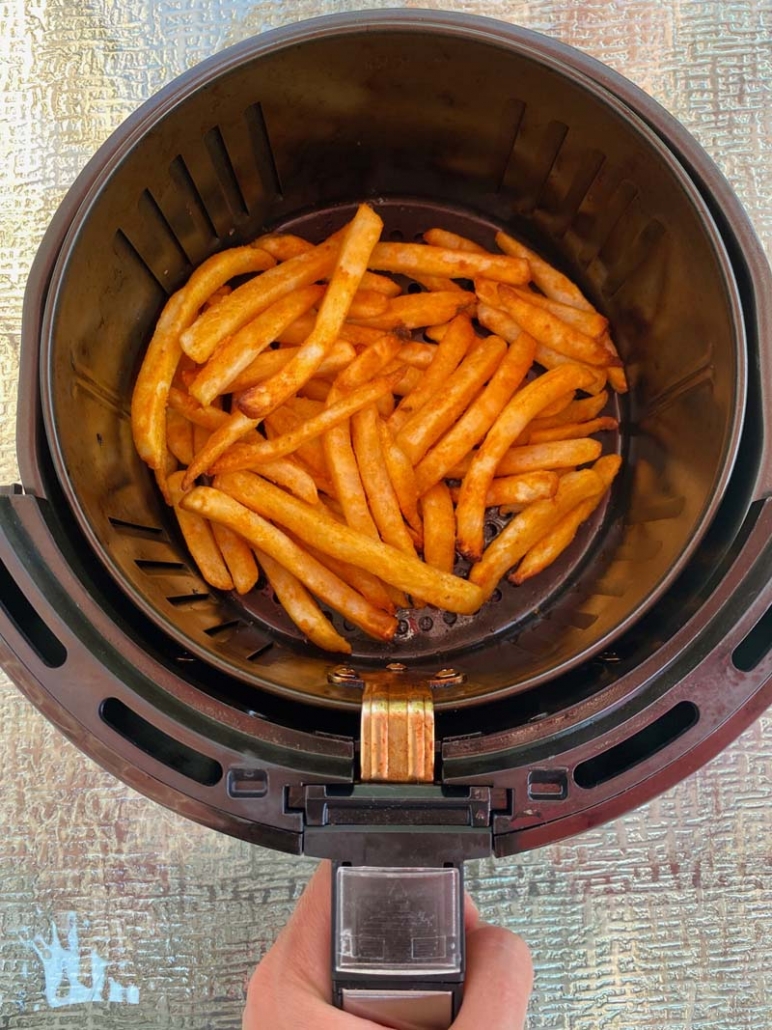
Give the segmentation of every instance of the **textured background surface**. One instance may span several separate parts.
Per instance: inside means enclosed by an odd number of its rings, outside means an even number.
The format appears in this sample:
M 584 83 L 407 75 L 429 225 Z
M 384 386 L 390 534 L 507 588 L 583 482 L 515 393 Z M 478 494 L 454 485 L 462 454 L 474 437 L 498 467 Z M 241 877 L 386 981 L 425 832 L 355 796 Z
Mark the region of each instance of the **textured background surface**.
M 313 866 L 214 834 L 153 805 L 102 772 L 51 729 L 0 673 L 0 1028 L 237 1027 L 247 975 L 287 917 Z M 765 718 L 701 773 L 635 813 L 561 845 L 505 861 L 479 863 L 468 868 L 469 883 L 486 917 L 519 930 L 531 943 L 538 972 L 530 1028 L 653 1030 L 767 1030 L 772 1024 L 772 720 Z M 227 0 L 0 0 L 0 194 L 0 483 L 16 478 L 13 427 L 22 299 L 27 270 L 52 212 L 81 167 L 114 127 L 163 84 L 212 52 L 269 27 L 322 13 L 397 4 L 304 0 L 289 4 Z M 620 3 L 483 0 L 435 3 L 417 4 L 490 15 L 548 33 L 605 61 L 656 97 L 696 135 L 735 185 L 767 249 L 772 248 L 772 5 L 767 1 L 626 0 Z

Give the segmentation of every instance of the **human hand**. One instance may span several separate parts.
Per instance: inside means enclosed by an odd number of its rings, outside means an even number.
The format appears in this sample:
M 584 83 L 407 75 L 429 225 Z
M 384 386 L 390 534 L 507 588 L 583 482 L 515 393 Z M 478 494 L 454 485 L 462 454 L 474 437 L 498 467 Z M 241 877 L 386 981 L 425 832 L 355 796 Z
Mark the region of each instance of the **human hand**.
M 251 978 L 241 1030 L 378 1030 L 380 1025 L 344 1012 L 331 1006 L 331 868 L 329 862 L 323 862 L 309 883 L 291 918 Z M 530 953 L 524 941 L 509 931 L 482 922 L 473 901 L 465 896 L 466 953 L 466 980 L 463 1004 L 451 1030 L 523 1030 L 533 975 Z

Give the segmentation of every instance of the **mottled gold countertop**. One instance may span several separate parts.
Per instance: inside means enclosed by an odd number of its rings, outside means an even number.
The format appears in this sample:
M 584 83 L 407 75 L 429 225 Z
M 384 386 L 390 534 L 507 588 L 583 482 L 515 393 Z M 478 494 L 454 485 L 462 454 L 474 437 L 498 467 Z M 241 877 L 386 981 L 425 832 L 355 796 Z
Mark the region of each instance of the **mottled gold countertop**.
M 237 1028 L 247 975 L 290 912 L 314 863 L 260 849 L 194 825 L 146 800 L 109 776 L 62 738 L 0 674 L 0 1028 Z M 529 1027 L 574 1030 L 769 1030 L 772 1023 L 772 719 L 767 715 L 700 773 L 639 810 L 567 842 L 514 858 L 471 864 L 466 876 L 485 917 L 519 930 L 532 945 L 538 974 Z M 210 54 L 267 28 L 320 14 L 399 4 L 310 0 L 281 4 L 264 0 L 0 0 L 0 396 L 0 484 L 16 480 L 15 417 L 22 300 L 27 272 L 50 217 L 84 163 L 120 122 L 168 81 Z M 401 6 L 439 8 L 489 15 L 552 35 L 601 59 L 649 92 L 686 125 L 722 168 L 744 203 L 768 254 L 772 246 L 772 10 L 769 0 L 586 0 L 449 0 L 441 5 L 426 0 Z

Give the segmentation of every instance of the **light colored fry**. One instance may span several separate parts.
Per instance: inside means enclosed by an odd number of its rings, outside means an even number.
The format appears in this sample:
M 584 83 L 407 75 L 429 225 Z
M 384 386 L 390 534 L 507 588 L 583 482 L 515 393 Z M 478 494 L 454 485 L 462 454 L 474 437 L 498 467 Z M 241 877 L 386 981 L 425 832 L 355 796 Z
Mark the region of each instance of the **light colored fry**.
M 435 395 L 457 368 L 476 338 L 469 317 L 463 314 L 455 317 L 449 326 L 448 332 L 436 349 L 434 359 L 416 387 L 403 398 L 388 422 L 390 430 L 397 434 L 415 412 L 419 410 L 431 396 Z
M 350 420 L 346 421 L 327 432 L 323 438 L 324 453 L 336 496 L 343 509 L 347 525 L 364 535 L 376 540 L 380 539 L 377 527 L 370 511 L 352 443 Z
M 629 387 L 626 374 L 624 368 L 614 367 L 608 368 L 608 382 L 617 393 L 623 394 L 628 392 Z
M 479 254 L 490 254 L 485 248 L 469 239 L 455 233 L 439 228 L 433 228 L 424 233 L 423 237 L 427 244 L 447 249 Z
M 510 346 L 487 386 L 454 426 L 437 442 L 416 467 L 416 478 L 419 494 L 423 494 L 446 475 L 483 437 L 523 381 L 531 365 L 535 349 L 535 342 L 526 334 L 522 333 Z
M 496 468 L 496 476 L 500 477 L 542 470 L 555 470 L 575 467 L 596 460 L 601 454 L 602 446 L 599 441 L 591 439 L 579 439 L 552 443 L 510 447 L 505 453 Z M 474 454 L 469 454 L 446 473 L 449 478 L 461 479 L 469 469 Z
M 395 441 L 385 421 L 379 419 L 378 432 L 387 472 L 397 497 L 400 508 L 407 522 L 417 536 L 417 543 L 420 548 L 423 537 L 423 527 L 418 505 L 419 493 L 414 469 L 412 463 Z
M 572 400 L 557 413 L 548 415 L 544 413 L 527 427 L 525 435 L 532 430 L 538 430 L 549 429 L 575 422 L 582 422 L 591 420 L 598 416 L 608 401 L 608 394 L 605 390 L 601 393 L 578 400 Z
M 475 294 L 463 291 L 407 294 L 391 299 L 387 311 L 376 318 L 368 319 L 357 319 L 354 324 L 383 331 L 411 330 L 429 325 L 447 322 L 461 311 L 473 311 L 476 301 Z
M 278 300 L 295 290 L 309 285 L 326 276 L 333 269 L 340 247 L 340 239 L 331 239 L 321 245 L 269 269 L 236 289 L 215 307 L 202 314 L 180 336 L 183 351 L 199 363 L 206 361 L 221 342 Z
M 290 234 L 277 234 L 273 233 L 260 237 L 255 241 L 255 245 L 260 247 L 273 256 L 276 261 L 282 262 L 309 252 L 313 249 L 313 244 L 296 235 Z
M 170 387 L 168 398 L 170 409 L 178 412 L 195 425 L 201 426 L 212 431 L 218 429 L 228 421 L 229 415 L 220 409 L 212 406 L 203 407 L 187 393 L 175 387 Z
M 605 416 L 580 423 L 568 423 L 551 428 L 529 430 L 527 442 L 535 444 L 551 442 L 557 440 L 566 440 L 587 437 L 599 432 L 611 431 L 618 429 L 618 422 L 615 417 Z
M 244 595 L 253 589 L 259 577 L 259 570 L 252 549 L 242 537 L 226 526 L 215 522 L 212 525 L 213 535 L 232 578 L 235 589 L 240 595 Z
M 314 439 L 303 445 L 299 446 L 293 457 L 302 462 L 312 476 L 318 488 L 331 496 L 337 496 L 329 474 L 322 441 L 318 439 Z M 301 424 L 302 420 L 287 408 L 282 407 L 267 417 L 265 421 L 265 431 L 268 439 L 274 439 L 284 433 L 293 431 Z
M 612 356 L 600 342 L 572 327 L 550 312 L 538 307 L 522 298 L 519 292 L 506 285 L 501 284 L 498 291 L 502 306 L 522 328 L 535 338 L 537 342 L 560 352 L 572 359 L 595 366 L 606 367 L 620 361 Z
M 485 253 L 481 254 L 458 250 L 446 249 L 424 244 L 402 243 L 379 243 L 374 247 L 370 260 L 370 268 L 413 276 L 418 275 L 430 275 L 454 278 L 473 279 L 480 276 L 499 282 L 515 285 L 522 285 L 528 281 L 530 272 L 528 262 L 521 259 Z
M 478 560 L 482 556 L 485 498 L 499 462 L 508 448 L 530 421 L 538 415 L 542 408 L 571 389 L 583 389 L 590 377 L 580 367 L 567 365 L 545 374 L 522 388 L 505 407 L 489 431 L 482 445 L 477 452 L 463 481 L 457 511 L 458 536 L 457 545 L 462 554 L 471 560 Z
M 516 288 L 516 292 L 523 300 L 551 313 L 567 324 L 587 335 L 594 338 L 602 337 L 608 326 L 608 319 L 594 311 L 586 311 L 559 302 L 527 288 Z
M 561 478 L 557 493 L 553 498 L 535 502 L 513 517 L 487 548 L 482 558 L 470 571 L 470 580 L 481 588 L 486 599 L 492 594 L 502 576 L 570 510 L 587 498 L 600 492 L 603 487 L 602 479 L 591 468 L 567 474 Z
M 516 505 L 524 506 L 538 500 L 554 496 L 558 488 L 559 476 L 553 471 L 540 470 L 517 475 L 497 478 L 493 480 L 486 496 L 485 507 L 491 507 Z M 454 501 L 458 499 L 459 488 L 453 487 L 450 492 Z
M 263 352 L 249 364 L 231 384 L 231 391 L 238 392 L 248 388 L 268 378 L 282 369 L 297 352 L 297 348 L 289 347 Z M 338 340 L 318 369 L 317 375 L 322 376 L 336 374 L 348 365 L 357 356 L 352 344 L 342 340 Z
M 396 438 L 399 445 L 416 466 L 427 452 L 466 410 L 495 372 L 507 351 L 506 343 L 495 335 L 477 341 L 456 370 L 439 390 L 424 403 L 399 430 Z
M 376 317 L 382 314 L 389 308 L 389 298 L 383 293 L 360 288 L 353 296 L 347 316 L 353 319 Z
M 377 375 L 386 368 L 399 351 L 401 347 L 401 338 L 393 334 L 383 334 L 370 344 L 344 369 L 336 377 L 334 385 L 335 395 L 333 399 L 337 400 L 341 394 L 360 386 Z
M 215 306 L 221 300 L 232 292 L 232 289 L 229 285 L 225 284 L 213 292 L 208 298 L 202 306 L 202 311 L 208 310 L 211 307 Z
M 193 424 L 179 412 L 169 407 L 166 412 L 167 444 L 168 449 L 182 465 L 188 466 L 192 460 L 194 452 L 193 443 Z
M 193 273 L 187 283 L 168 300 L 160 316 L 144 357 L 132 394 L 131 423 L 135 445 L 140 456 L 151 468 L 163 468 L 166 460 L 166 430 L 165 411 L 169 391 L 181 356 L 180 335 L 193 321 L 201 306 L 212 293 L 236 275 L 270 268 L 274 259 L 262 250 L 247 246 L 233 249 L 210 257 Z M 212 311 L 220 309 L 218 304 Z
M 424 559 L 430 566 L 448 573 L 453 573 L 455 561 L 455 513 L 450 491 L 444 482 L 438 482 L 422 495 L 421 502 L 424 531 Z
M 261 418 L 295 393 L 316 371 L 338 337 L 341 327 L 346 319 L 351 300 L 358 288 L 369 257 L 382 228 L 382 221 L 368 205 L 360 205 L 356 215 L 344 237 L 335 269 L 320 307 L 315 327 L 313 331 L 287 366 L 265 383 L 252 388 L 240 396 L 238 403 L 240 408 L 249 418 Z
M 371 512 L 382 539 L 405 553 L 415 555 L 415 549 L 411 538 L 405 526 L 397 497 L 388 474 L 378 432 L 378 413 L 373 405 L 363 407 L 354 414 L 351 423 L 353 449 Z
M 232 445 L 256 428 L 259 420 L 253 420 L 248 418 L 238 410 L 226 416 L 225 421 L 212 433 L 203 449 L 196 453 L 193 461 L 186 471 L 182 489 L 187 490 L 191 488 L 198 477 L 207 472 L 218 458 Z
M 396 613 L 398 606 L 391 597 L 386 587 L 380 579 L 360 567 L 339 560 L 319 550 L 308 543 L 303 543 L 291 534 L 288 534 L 300 544 L 318 561 L 333 572 L 374 605 L 392 615 Z
M 461 614 L 470 614 L 478 609 L 483 598 L 478 588 L 463 579 L 432 569 L 420 560 L 337 522 L 330 516 L 316 517 L 314 510 L 251 472 L 230 473 L 227 478 L 229 493 L 266 517 L 284 525 L 302 539 L 334 556 L 366 569 L 383 580 L 438 607 Z
M 212 528 L 206 518 L 194 512 L 180 507 L 184 496 L 182 482 L 184 473 L 176 472 L 168 477 L 167 485 L 178 523 L 187 547 L 204 579 L 212 586 L 221 590 L 232 590 L 234 586 L 233 581 L 214 537 Z
M 351 644 L 337 632 L 332 624 L 323 613 L 316 602 L 297 577 L 263 550 L 255 548 L 256 553 L 266 573 L 267 578 L 280 603 L 290 618 L 309 640 L 324 650 L 350 654 L 352 649 Z
M 309 471 L 292 458 L 280 458 L 261 463 L 259 467 L 261 475 L 292 493 L 296 496 L 310 504 L 317 504 L 319 499 L 317 485 Z M 233 447 L 250 446 L 237 444 Z
M 589 303 L 575 284 L 534 252 L 507 234 L 500 232 L 496 234 L 496 244 L 507 254 L 527 260 L 530 267 L 532 280 L 547 297 L 578 309 L 591 312 L 595 311 L 594 307 Z
M 323 287 L 312 285 L 297 290 L 279 299 L 218 347 L 201 370 L 190 388 L 190 393 L 203 405 L 209 404 L 217 396 L 232 388 L 233 381 L 263 351 L 277 338 L 281 331 L 316 304 L 323 295 Z
M 239 533 L 254 546 L 287 568 L 314 594 L 368 634 L 387 641 L 393 637 L 397 624 L 395 619 L 369 603 L 333 573 L 314 559 L 278 528 L 234 498 L 224 476 L 220 488 L 197 487 L 184 496 L 182 503 L 184 510 L 224 524 Z M 277 492 L 286 498 L 291 497 L 265 480 L 260 480 L 261 486 Z M 290 499 L 295 503 L 307 507 L 301 501 Z M 238 473 L 234 476 L 253 475 L 250 473 Z
M 577 361 L 542 344 L 538 344 L 535 355 L 535 361 L 549 371 L 565 365 L 571 365 L 583 368 L 589 375 L 587 383 L 583 388 L 585 392 L 594 395 L 604 390 L 607 382 L 607 369 L 585 364 Z

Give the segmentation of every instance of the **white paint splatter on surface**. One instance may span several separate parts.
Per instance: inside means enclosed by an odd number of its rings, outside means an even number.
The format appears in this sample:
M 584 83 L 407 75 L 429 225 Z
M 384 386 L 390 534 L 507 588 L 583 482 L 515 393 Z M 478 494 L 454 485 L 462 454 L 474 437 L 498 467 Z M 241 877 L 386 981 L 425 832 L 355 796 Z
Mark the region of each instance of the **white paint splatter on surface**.
M 62 944 L 55 923 L 51 921 L 51 937 L 49 941 L 39 934 L 31 939 L 22 938 L 22 942 L 31 948 L 38 957 L 43 968 L 45 997 L 49 1007 L 54 1008 L 103 1001 L 131 1004 L 139 1004 L 139 988 L 134 985 L 124 986 L 113 978 L 106 976 L 108 961 L 100 956 L 93 948 L 90 952 L 90 977 L 83 977 L 81 970 L 82 955 L 78 935 L 77 916 L 75 912 L 68 912 L 66 946 Z

